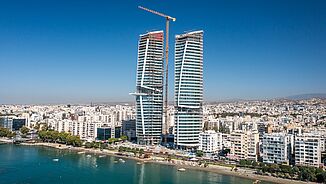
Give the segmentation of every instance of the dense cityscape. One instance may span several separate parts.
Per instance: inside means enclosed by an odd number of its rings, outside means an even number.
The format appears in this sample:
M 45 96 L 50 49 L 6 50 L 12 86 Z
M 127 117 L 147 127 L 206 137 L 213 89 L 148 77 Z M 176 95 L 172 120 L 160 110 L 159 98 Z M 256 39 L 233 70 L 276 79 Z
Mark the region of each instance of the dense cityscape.
M 80 138 L 83 144 L 99 142 L 103 143 L 117 140 L 114 147 L 118 150 L 120 146 L 143 149 L 147 152 L 155 153 L 164 151 L 170 155 L 179 155 L 189 158 L 195 158 L 232 164 L 246 164 L 246 161 L 251 161 L 247 164 L 257 163 L 278 164 L 282 166 L 287 165 L 300 167 L 305 166 L 317 168 L 324 168 L 326 158 L 325 151 L 326 99 L 313 98 L 305 100 L 287 100 L 283 99 L 263 101 L 246 101 L 213 103 L 203 105 L 203 123 L 200 132 L 197 137 L 197 148 L 192 145 L 191 149 L 185 150 L 175 149 L 177 143 L 174 133 L 177 127 L 175 119 L 176 111 L 174 106 L 169 106 L 168 114 L 169 122 L 168 128 L 169 132 L 166 146 L 171 148 L 167 150 L 159 144 L 165 145 L 163 135 L 157 144 L 139 145 L 136 121 L 136 106 L 128 104 L 106 105 L 95 104 L 83 105 L 1 105 L 0 126 L 16 133 L 15 140 L 36 140 L 37 132 L 43 130 L 65 132 Z M 322 176 L 316 175 L 304 179 L 314 181 L 321 181 Z M 21 134 L 22 127 L 27 127 L 29 131 Z M 121 137 L 126 137 L 127 142 L 118 142 Z M 295 177 L 288 175 L 281 175 L 281 177 Z

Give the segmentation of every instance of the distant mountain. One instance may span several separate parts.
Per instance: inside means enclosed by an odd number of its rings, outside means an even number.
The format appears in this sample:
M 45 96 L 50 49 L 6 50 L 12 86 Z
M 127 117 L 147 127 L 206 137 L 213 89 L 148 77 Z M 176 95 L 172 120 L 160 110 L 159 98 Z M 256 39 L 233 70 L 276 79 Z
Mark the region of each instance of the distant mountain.
M 326 93 L 313 93 L 309 94 L 306 94 L 296 95 L 285 97 L 285 99 L 296 100 L 301 100 L 315 98 L 326 98 Z

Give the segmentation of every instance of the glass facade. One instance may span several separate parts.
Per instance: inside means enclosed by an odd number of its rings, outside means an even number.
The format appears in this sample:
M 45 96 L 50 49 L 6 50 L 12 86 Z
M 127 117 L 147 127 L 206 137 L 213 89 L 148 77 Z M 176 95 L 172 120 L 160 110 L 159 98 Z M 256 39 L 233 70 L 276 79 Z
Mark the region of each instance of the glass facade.
M 12 131 L 17 131 L 21 128 L 26 125 L 26 119 L 13 119 L 12 124 Z
M 111 128 L 107 127 L 105 128 L 97 128 L 97 140 L 109 140 L 107 139 L 111 138 Z
M 175 145 L 179 148 L 184 148 L 199 147 L 199 134 L 202 130 L 202 126 L 203 112 L 202 108 L 203 96 L 203 31 L 196 31 L 176 36 L 175 47 L 175 122 Z
M 121 127 L 115 127 L 115 138 L 120 138 L 121 136 Z
M 132 94 L 136 96 L 136 130 L 137 142 L 140 144 L 152 145 L 160 143 L 160 139 L 162 132 L 163 103 L 163 74 L 164 70 L 163 61 L 164 61 L 163 54 L 163 31 L 156 31 L 154 32 L 150 32 L 140 36 L 138 48 L 137 77 L 136 84 L 136 92 Z

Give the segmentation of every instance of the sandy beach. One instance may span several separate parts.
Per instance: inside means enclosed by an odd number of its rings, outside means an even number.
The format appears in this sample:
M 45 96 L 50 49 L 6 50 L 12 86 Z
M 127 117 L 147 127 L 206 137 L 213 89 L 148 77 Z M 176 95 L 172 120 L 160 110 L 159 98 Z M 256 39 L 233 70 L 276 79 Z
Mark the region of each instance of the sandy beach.
M 189 161 L 185 161 L 172 159 L 171 161 L 165 161 L 164 158 L 154 156 L 148 159 L 142 159 L 137 157 L 133 157 L 120 155 L 118 151 L 107 150 L 107 149 L 102 150 L 90 148 L 74 147 L 60 144 L 52 143 L 23 143 L 20 145 L 37 146 L 44 146 L 59 149 L 66 150 L 72 150 L 78 152 L 82 152 L 96 154 L 108 155 L 117 157 L 122 158 L 135 160 L 139 162 L 146 163 L 150 163 L 163 164 L 167 165 L 176 166 L 177 168 L 181 168 L 197 170 L 212 172 L 219 174 L 235 176 L 254 180 L 258 180 L 271 182 L 275 183 L 286 184 L 290 183 L 293 184 L 316 184 L 313 182 L 308 182 L 278 178 L 270 176 L 265 176 L 253 174 L 252 170 L 240 168 L 238 168 L 238 171 L 231 171 L 231 168 L 229 167 L 214 165 L 211 164 L 207 167 L 197 166 L 196 163 Z

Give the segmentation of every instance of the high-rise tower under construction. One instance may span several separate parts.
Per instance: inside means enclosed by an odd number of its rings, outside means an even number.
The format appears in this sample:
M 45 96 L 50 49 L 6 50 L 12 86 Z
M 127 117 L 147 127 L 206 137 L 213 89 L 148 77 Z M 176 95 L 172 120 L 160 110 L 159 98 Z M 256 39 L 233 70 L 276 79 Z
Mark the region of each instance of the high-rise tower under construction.
M 199 146 L 199 134 L 202 130 L 203 112 L 202 106 L 203 98 L 203 31 L 195 31 L 184 34 L 176 35 L 175 48 L 175 145 L 179 148 L 183 148 L 185 149 Z
M 164 41 L 163 36 L 163 31 L 157 31 L 153 32 L 149 32 L 140 36 L 138 47 L 138 55 L 136 83 L 136 92 L 132 94 L 136 96 L 136 129 L 137 143 L 142 144 L 151 145 L 160 143 L 162 131 L 163 105 L 163 81 L 164 69 L 163 44 Z

